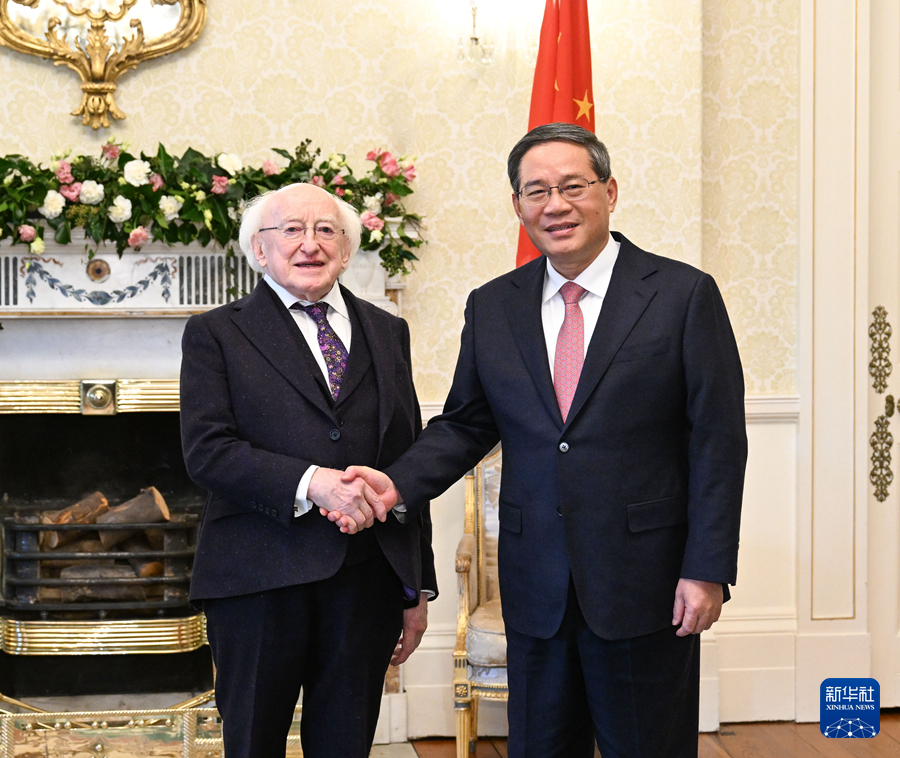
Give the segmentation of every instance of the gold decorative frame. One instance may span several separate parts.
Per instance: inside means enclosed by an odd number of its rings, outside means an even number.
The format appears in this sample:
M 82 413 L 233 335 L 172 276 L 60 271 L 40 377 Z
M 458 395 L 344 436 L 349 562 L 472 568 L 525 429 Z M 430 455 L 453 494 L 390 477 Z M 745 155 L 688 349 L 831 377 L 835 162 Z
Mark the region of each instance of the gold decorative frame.
M 117 107 L 114 96 L 119 76 L 144 61 L 186 48 L 198 38 L 206 22 L 206 0 L 151 0 L 152 5 L 181 5 L 181 13 L 174 30 L 146 40 L 141 19 L 132 19 L 130 25 L 134 30 L 133 37 L 123 39 L 119 49 L 112 45 L 106 32 L 106 22 L 119 22 L 126 16 L 138 0 L 120 0 L 119 10 L 92 10 L 71 0 L 52 0 L 72 17 L 87 17 L 90 27 L 84 47 L 69 44 L 56 29 L 63 23 L 59 17 L 50 17 L 44 41 L 17 26 L 7 7 L 11 1 L 30 8 L 36 8 L 42 0 L 0 0 L 0 44 L 16 51 L 49 59 L 56 65 L 66 65 L 81 77 L 82 98 L 79 107 L 71 113 L 82 116 L 82 124 L 97 129 L 110 126 L 108 114 L 121 121 L 126 115 Z

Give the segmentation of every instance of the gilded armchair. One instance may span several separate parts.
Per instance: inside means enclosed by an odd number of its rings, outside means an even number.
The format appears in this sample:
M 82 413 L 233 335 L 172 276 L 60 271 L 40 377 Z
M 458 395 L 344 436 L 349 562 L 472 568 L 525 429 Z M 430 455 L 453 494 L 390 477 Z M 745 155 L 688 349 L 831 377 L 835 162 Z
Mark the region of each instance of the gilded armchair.
M 503 624 L 497 575 L 498 507 L 502 454 L 499 445 L 466 477 L 465 529 L 456 551 L 456 570 L 458 577 L 458 609 L 457 636 L 454 654 L 454 694 L 456 718 L 456 742 L 457 758 L 466 758 L 474 748 L 477 737 L 478 705 L 480 699 L 507 701 L 508 697 L 505 629 Z

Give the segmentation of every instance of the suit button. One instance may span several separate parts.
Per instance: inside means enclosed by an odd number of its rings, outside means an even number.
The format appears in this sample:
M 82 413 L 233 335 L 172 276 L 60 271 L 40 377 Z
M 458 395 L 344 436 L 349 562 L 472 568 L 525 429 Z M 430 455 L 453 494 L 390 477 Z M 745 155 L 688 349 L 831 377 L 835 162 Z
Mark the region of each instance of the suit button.
M 337 441 L 341 436 L 341 432 L 337 429 L 335 428 L 330 431 L 329 435 L 332 440 Z
M 561 506 L 557 506 L 556 509 L 557 514 L 560 516 L 562 516 Z
M 563 453 L 567 453 L 569 450 L 569 444 L 566 442 L 561 442 L 558 447 L 559 451 Z

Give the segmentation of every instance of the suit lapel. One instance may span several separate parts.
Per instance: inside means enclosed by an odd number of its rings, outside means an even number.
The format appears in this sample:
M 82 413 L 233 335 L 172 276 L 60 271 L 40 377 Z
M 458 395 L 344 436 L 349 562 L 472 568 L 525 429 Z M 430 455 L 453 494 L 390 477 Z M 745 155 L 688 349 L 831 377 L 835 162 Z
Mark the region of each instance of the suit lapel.
M 370 354 L 378 391 L 379 457 L 390 421 L 393 415 L 396 389 L 393 384 L 396 380 L 394 367 L 397 361 L 395 357 L 397 348 L 392 339 L 392 331 L 387 323 L 380 323 L 379 312 L 376 307 L 362 302 L 346 288 L 341 285 L 341 292 L 348 306 L 356 315 Z
M 332 411 L 316 378 L 321 374 L 302 335 L 298 341 L 290 329 L 293 325 L 286 320 L 292 318 L 284 310 L 283 306 L 265 282 L 261 280 L 252 293 L 236 307 L 231 319 L 248 340 L 291 385 L 309 401 L 330 416 Z
M 571 408 L 567 420 L 567 426 L 575 418 L 606 372 L 613 358 L 655 295 L 657 288 L 646 280 L 657 269 L 651 257 L 620 236 L 620 251 L 587 353 Z
M 537 391 L 548 413 L 562 426 L 562 421 L 553 385 L 542 324 L 541 309 L 546 259 L 542 256 L 534 261 L 518 269 L 510 279 L 511 287 L 505 303 L 508 325 L 517 349 Z

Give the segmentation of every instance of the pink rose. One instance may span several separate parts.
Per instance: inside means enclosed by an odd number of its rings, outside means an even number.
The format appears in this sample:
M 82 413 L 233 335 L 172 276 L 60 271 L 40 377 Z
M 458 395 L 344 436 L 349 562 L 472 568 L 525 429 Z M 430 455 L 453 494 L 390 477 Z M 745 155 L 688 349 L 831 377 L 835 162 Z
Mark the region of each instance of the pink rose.
M 129 234 L 128 243 L 129 246 L 137 248 L 146 243 L 149 239 L 149 233 L 144 226 L 138 226 Z
M 76 203 L 78 202 L 82 186 L 82 182 L 75 182 L 71 184 L 61 186 L 59 192 L 67 199 L 71 202 Z
M 223 176 L 213 175 L 211 192 L 214 194 L 225 194 L 228 186 L 228 178 Z
M 152 173 L 149 178 L 150 184 L 154 192 L 158 191 L 160 189 L 164 186 L 164 181 L 160 174 Z
M 312 178 L 311 183 L 316 186 L 324 188 L 326 186 L 323 176 L 317 175 Z
M 401 173 L 401 169 L 395 158 L 388 152 L 384 152 L 379 160 L 379 164 L 383 172 L 390 177 L 396 177 Z
M 411 165 L 403 169 L 402 173 L 405 179 L 409 182 L 411 182 L 415 180 L 417 176 L 415 166 Z
M 32 242 L 36 236 L 36 230 L 32 225 L 23 224 L 18 227 L 18 232 L 20 240 L 24 242 Z
M 104 158 L 110 161 L 116 160 L 120 154 L 120 148 L 117 144 L 111 143 L 106 143 L 101 147 L 101 151 Z
M 335 194 L 340 197 L 344 197 L 345 192 L 343 188 L 338 187 L 335 191 Z
M 282 169 L 273 161 L 267 158 L 263 163 L 262 168 L 264 175 L 268 176 L 277 175 L 281 173 Z
M 381 230 L 384 226 L 384 221 L 370 210 L 361 213 L 360 220 L 363 226 L 372 231 Z
M 345 184 L 345 182 L 342 176 L 338 174 L 332 179 L 331 184 L 334 185 L 341 185 Z
M 394 193 L 388 192 L 385 198 L 384 206 L 389 206 L 399 200 L 399 196 L 395 195 Z
M 60 161 L 56 173 L 57 179 L 63 184 L 70 184 L 75 181 L 71 171 L 71 163 L 67 161 Z

